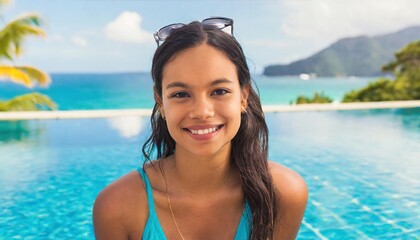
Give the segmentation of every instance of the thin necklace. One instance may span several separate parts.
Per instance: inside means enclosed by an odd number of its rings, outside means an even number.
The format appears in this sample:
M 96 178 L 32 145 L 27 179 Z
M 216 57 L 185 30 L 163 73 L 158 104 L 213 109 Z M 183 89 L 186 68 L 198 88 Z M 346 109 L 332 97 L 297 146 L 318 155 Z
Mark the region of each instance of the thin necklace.
M 180 230 L 175 217 L 174 214 L 171 204 L 171 203 L 168 192 L 168 186 L 164 171 L 163 170 L 163 175 L 162 173 L 165 182 L 166 192 L 166 196 L 168 204 L 172 217 L 172 218 L 174 222 L 179 235 L 180 235 L 181 239 L 184 240 L 185 240 L 185 239 L 182 234 Z

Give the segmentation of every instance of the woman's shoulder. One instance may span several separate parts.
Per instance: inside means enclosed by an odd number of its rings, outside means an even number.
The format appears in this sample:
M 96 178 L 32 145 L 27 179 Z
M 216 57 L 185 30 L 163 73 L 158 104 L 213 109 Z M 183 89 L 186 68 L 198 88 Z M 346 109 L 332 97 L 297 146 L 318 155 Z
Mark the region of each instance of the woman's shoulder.
M 145 185 L 142 179 L 139 175 L 138 171 L 131 171 L 131 172 L 123 176 L 111 183 L 102 190 L 97 197 L 95 203 L 101 203 L 107 205 L 111 203 L 113 204 L 117 203 L 126 202 L 134 198 L 141 197 L 142 195 L 146 195 Z M 111 205 L 114 208 L 119 207 Z
M 275 185 L 277 189 L 281 194 L 281 195 L 288 196 L 302 197 L 306 197 L 307 193 L 307 187 L 305 182 L 301 176 L 293 170 L 273 161 L 269 161 L 268 165 Z
M 277 191 L 277 196 L 279 219 L 275 228 L 275 239 L 295 239 L 304 214 L 308 197 L 308 190 L 305 182 L 299 174 L 292 170 L 280 164 L 269 161 L 269 167 L 275 187 Z
M 140 227 L 146 223 L 148 214 L 147 203 L 147 198 L 145 185 L 137 171 L 132 171 L 113 182 L 103 189 L 96 198 L 93 209 L 93 217 L 95 228 L 95 234 L 98 239 L 111 239 L 110 236 L 114 236 L 114 239 L 126 238 L 136 232 L 138 232 Z M 102 236 L 107 236 L 104 238 L 100 237 Z

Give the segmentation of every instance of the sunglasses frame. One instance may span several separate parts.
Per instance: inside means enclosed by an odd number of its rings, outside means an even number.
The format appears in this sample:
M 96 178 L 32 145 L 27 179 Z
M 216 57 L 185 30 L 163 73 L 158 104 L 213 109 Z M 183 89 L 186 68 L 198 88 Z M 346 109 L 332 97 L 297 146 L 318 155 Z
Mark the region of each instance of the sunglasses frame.
M 182 27 L 186 25 L 187 24 L 181 23 L 175 23 L 167 25 L 161 28 L 153 34 L 155 40 L 157 44 L 157 47 L 159 47 L 159 42 L 164 41 L 171 35 L 173 31 Z M 230 34 L 233 36 L 233 19 L 228 18 L 224 17 L 211 17 L 203 20 L 200 22 L 204 25 L 209 25 L 218 27 L 219 30 L 223 30 L 225 28 L 230 26 L 231 28 Z M 218 25 L 223 24 L 222 28 Z

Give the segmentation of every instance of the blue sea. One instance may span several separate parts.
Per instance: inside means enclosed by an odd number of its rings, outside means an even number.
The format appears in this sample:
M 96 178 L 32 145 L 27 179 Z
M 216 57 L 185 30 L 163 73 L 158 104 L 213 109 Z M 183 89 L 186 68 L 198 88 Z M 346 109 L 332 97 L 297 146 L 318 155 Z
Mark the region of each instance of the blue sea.
M 405 109 L 311 112 L 267 113 L 266 117 L 270 132 L 270 159 L 293 169 L 305 179 L 309 189 L 309 198 L 306 212 L 297 239 L 420 239 L 420 108 Z M 15 121 L 0 121 L 0 239 L 94 239 L 91 213 L 93 203 L 99 191 L 111 182 L 142 164 L 141 146 L 150 132 L 147 117 L 116 117 L 118 118 Z M 53 83 L 50 88 L 41 90 L 58 102 L 60 110 L 82 109 L 149 108 L 153 105 L 152 82 L 148 74 L 59 74 L 53 75 Z M 256 76 L 254 78 L 260 89 L 263 105 L 286 104 L 300 94 L 310 94 L 314 91 L 322 91 L 338 101 L 347 90 L 363 86 L 372 79 L 344 79 L 330 78 L 302 81 L 296 78 L 271 78 Z M 0 81 L 0 97 L 7 98 L 29 91 L 21 87 Z
M 0 99 L 9 99 L 17 95 L 26 93 L 36 91 L 46 94 L 52 98 L 59 106 L 59 110 L 116 109 L 141 108 L 153 108 L 153 82 L 149 73 L 123 73 L 121 74 L 52 74 L 52 84 L 47 88 L 40 88 L 28 89 L 20 85 L 14 84 L 10 82 L 0 82 Z M 364 86 L 376 78 L 317 78 L 307 81 L 303 81 L 296 77 L 266 77 L 261 75 L 257 75 L 252 77 L 260 91 L 262 103 L 267 105 L 288 104 L 300 95 L 304 95 L 311 96 L 316 91 L 324 93 L 337 101 L 341 100 L 345 92 Z

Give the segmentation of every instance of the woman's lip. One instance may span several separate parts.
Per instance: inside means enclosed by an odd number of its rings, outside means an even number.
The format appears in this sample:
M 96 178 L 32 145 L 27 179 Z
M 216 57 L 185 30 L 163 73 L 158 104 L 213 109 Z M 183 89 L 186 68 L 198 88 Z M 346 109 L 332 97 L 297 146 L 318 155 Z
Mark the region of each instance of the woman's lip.
M 208 141 L 212 139 L 213 137 L 217 135 L 224 126 L 225 125 L 217 125 L 216 127 L 212 127 L 216 129 L 217 130 L 207 132 L 203 131 L 203 128 L 198 129 L 199 130 L 190 130 L 186 128 L 183 129 L 186 133 L 194 139 L 198 141 Z M 191 132 L 194 131 L 195 133 Z M 208 129 L 206 128 L 204 128 L 204 129 Z M 213 124 L 212 126 L 214 126 Z
M 187 130 L 202 130 L 212 128 L 219 128 L 223 126 L 223 124 L 208 124 L 204 125 L 198 125 L 190 126 L 182 129 Z

